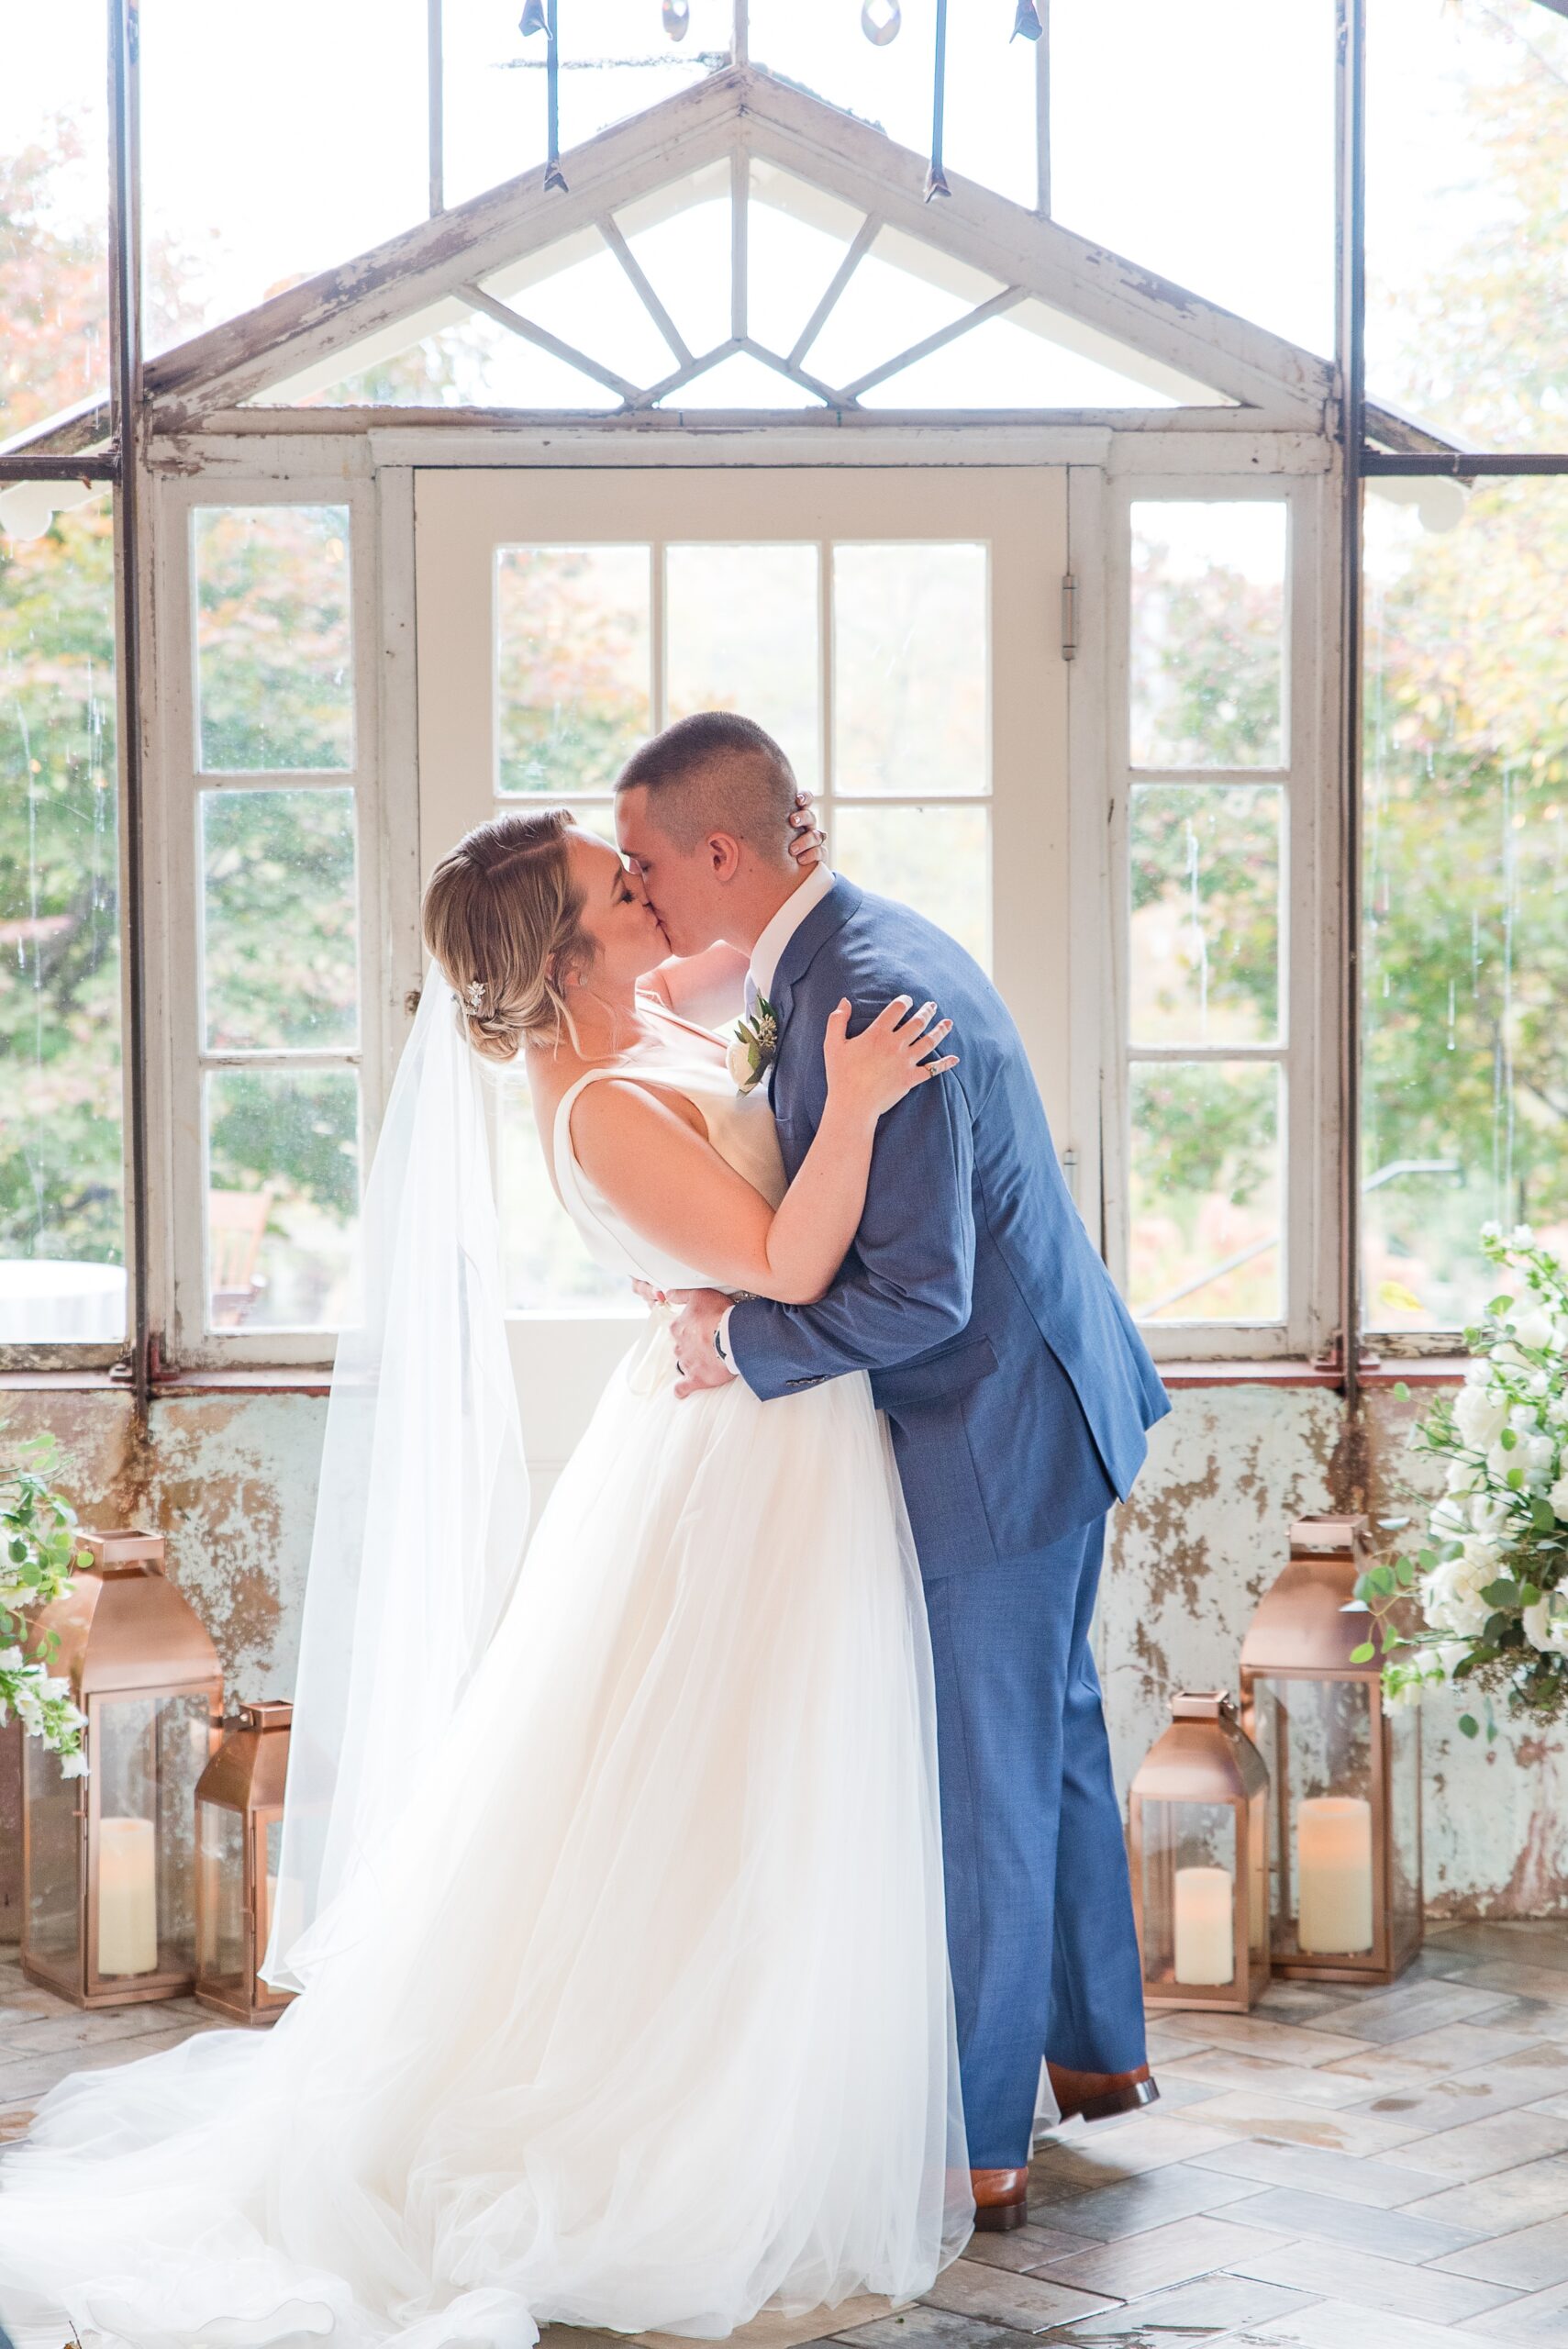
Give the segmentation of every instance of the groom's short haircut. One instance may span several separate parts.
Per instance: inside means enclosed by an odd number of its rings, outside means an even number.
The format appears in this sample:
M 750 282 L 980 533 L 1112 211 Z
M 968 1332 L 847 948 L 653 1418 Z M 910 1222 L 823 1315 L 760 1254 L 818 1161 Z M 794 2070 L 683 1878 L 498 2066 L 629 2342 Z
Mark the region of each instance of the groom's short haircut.
M 760 725 L 738 713 L 708 710 L 680 719 L 641 746 L 617 776 L 617 790 L 645 789 L 658 827 L 681 853 L 691 853 L 708 834 L 721 830 L 774 858 L 787 852 L 789 816 L 798 789 L 795 775 L 783 749 Z

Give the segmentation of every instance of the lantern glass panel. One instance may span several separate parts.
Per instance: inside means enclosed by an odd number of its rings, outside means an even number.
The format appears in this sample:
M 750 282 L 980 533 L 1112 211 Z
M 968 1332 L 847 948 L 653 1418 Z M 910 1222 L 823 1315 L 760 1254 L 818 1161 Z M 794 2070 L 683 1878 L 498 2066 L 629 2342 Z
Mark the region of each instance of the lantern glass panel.
M 245 1966 L 244 1907 L 244 1853 L 245 1821 L 242 1814 L 215 1802 L 202 1801 L 197 1811 L 197 1863 L 200 1875 L 197 1966 L 203 1981 L 240 1983 Z
M 1269 1791 L 1266 1786 L 1259 1787 L 1248 1801 L 1246 1820 L 1248 1867 L 1249 1920 L 1248 1943 L 1252 1968 L 1267 1968 L 1269 1951 Z
M 52 1971 L 73 1976 L 79 1965 L 81 1921 L 79 1799 L 86 1781 L 63 1776 L 59 1756 L 33 1737 L 24 1740 L 28 1831 L 29 1840 L 28 1940 L 30 1955 Z
M 1373 1758 L 1378 1683 L 1373 1677 L 1261 1678 L 1255 1683 L 1257 1741 L 1270 1770 L 1275 1809 L 1276 1915 L 1280 1921 L 1276 1948 L 1282 1953 L 1341 1956 L 1371 1954 L 1374 1943 Z
M 93 1703 L 90 1742 L 98 1785 L 97 1946 L 91 1954 L 98 1976 L 113 1978 L 164 1971 L 192 1972 L 195 1960 L 194 1789 L 210 1752 L 210 1710 L 205 1691 L 101 1698 Z
M 1141 1807 L 1145 1978 L 1148 1983 L 1218 1987 L 1234 1982 L 1235 1876 L 1237 1854 L 1237 1812 L 1231 1805 L 1145 1800 Z

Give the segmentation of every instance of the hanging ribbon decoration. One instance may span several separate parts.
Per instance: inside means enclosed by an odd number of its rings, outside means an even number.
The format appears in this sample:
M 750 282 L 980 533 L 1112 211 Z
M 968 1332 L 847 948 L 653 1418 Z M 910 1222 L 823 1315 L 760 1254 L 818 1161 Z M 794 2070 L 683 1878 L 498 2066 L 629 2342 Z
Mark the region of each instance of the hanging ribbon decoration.
M 545 191 L 565 191 L 568 185 L 561 168 L 559 150 L 559 54 L 556 0 L 526 0 L 518 26 L 519 33 L 526 38 L 543 30 L 547 43 L 547 160 L 543 186 Z
M 930 161 L 924 198 L 929 204 L 935 196 L 951 197 L 951 192 L 943 168 L 942 156 L 947 26 L 947 0 L 937 0 L 932 142 Z
M 1035 0 L 1017 0 L 1015 21 L 1009 41 L 1021 36 L 1031 41 L 1037 41 L 1042 38 L 1043 27 Z

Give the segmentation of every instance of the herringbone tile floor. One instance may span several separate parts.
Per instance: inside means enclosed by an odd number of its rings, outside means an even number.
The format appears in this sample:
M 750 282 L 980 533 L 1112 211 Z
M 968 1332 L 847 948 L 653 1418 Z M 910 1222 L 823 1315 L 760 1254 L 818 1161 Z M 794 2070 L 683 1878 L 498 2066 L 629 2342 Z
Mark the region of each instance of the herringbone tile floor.
M 978 2236 L 921 2305 L 886 2313 L 865 2302 L 795 2324 L 758 2322 L 742 2337 L 756 2349 L 830 2337 L 859 2349 L 1017 2349 L 1020 2332 L 1052 2349 L 1452 2349 L 1568 2343 L 1568 1922 L 1437 1926 L 1415 1967 L 1389 1992 L 1346 1991 L 1314 1984 L 1275 1984 L 1249 2018 L 1162 2016 L 1150 2034 L 1162 2103 L 1132 2120 L 1058 2132 L 1035 2156 L 1029 2226 L 1006 2237 Z M 0 2136 L 23 2131 L 39 2095 L 65 2071 L 118 2062 L 213 2024 L 191 2000 L 86 2015 L 26 1983 L 13 1959 L 0 1957 Z M 598 2336 L 550 2328 L 543 2349 L 595 2349 Z

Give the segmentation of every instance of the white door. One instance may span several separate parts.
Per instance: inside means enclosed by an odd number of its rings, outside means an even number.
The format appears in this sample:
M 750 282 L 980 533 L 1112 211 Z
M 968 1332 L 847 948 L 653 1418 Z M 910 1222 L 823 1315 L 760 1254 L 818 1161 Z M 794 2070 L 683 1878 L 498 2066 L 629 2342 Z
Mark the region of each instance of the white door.
M 426 872 L 466 829 L 509 805 L 565 802 L 613 839 L 613 779 L 634 745 L 674 718 L 705 707 L 740 709 L 773 732 L 822 806 L 835 869 L 917 907 L 957 936 L 992 970 L 1022 1030 L 1059 1141 L 1069 1131 L 1067 697 L 1057 626 L 1068 542 L 1063 469 L 994 468 L 421 472 L 416 492 L 421 867 Z M 549 1190 L 520 1074 L 502 1087 L 497 1142 L 504 1252 L 525 1429 L 541 1488 L 571 1449 L 639 1308 L 593 1267 Z

